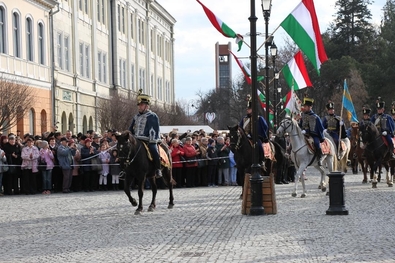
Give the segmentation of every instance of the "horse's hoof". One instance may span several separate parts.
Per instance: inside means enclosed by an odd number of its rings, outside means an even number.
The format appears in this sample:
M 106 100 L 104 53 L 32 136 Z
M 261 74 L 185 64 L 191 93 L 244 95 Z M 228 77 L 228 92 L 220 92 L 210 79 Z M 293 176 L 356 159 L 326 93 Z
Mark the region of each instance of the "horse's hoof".
M 131 202 L 132 206 L 137 206 L 137 201 L 133 198 Z
M 150 206 L 149 207 L 147 211 L 150 212 L 152 212 L 156 209 L 154 207 Z
M 363 180 L 362 183 L 363 184 L 367 184 L 367 180 Z
M 372 183 L 372 188 L 377 188 L 377 183 Z
M 296 197 L 298 195 L 296 193 L 292 193 L 292 197 Z
M 329 196 L 329 190 L 326 194 L 326 196 Z
M 321 185 L 318 185 L 318 189 L 321 189 L 322 188 Z
M 388 183 L 388 187 L 393 187 L 393 185 L 394 184 Z
M 142 211 L 140 210 L 136 210 L 134 214 L 135 215 L 141 215 Z
M 301 198 L 305 198 L 306 196 L 306 194 L 304 192 L 301 196 Z
M 174 204 L 169 204 L 168 207 L 168 209 L 172 209 L 174 206 Z
M 325 186 L 321 188 L 322 192 L 326 192 L 326 187 Z
M 243 194 L 241 194 L 239 198 L 241 201 L 243 198 Z

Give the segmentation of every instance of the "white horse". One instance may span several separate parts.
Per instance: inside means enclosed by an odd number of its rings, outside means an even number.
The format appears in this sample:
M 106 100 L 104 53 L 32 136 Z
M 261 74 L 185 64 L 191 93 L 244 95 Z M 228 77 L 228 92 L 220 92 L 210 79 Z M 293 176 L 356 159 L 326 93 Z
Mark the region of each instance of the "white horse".
M 319 187 L 324 192 L 326 191 L 325 172 L 323 166 L 319 166 L 317 158 L 315 158 L 314 154 L 309 151 L 308 146 L 305 140 L 305 136 L 295 120 L 288 117 L 282 120 L 276 134 L 280 136 L 287 132 L 290 137 L 290 142 L 292 147 L 291 158 L 297 168 L 297 172 L 295 178 L 295 183 L 294 190 L 292 194 L 293 198 L 297 196 L 297 187 L 300 177 L 305 169 L 309 166 L 314 166 L 321 174 L 321 179 Z M 329 139 L 325 138 L 330 147 L 330 154 L 322 156 L 322 162 L 325 163 L 329 170 L 331 173 L 336 165 L 336 154 L 335 149 L 333 145 Z M 302 181 L 303 192 L 301 196 L 302 198 L 306 197 L 306 189 L 304 181 L 302 177 L 301 183 Z
M 340 144 L 340 148 L 337 152 L 337 159 L 339 162 L 339 171 L 346 173 L 347 171 L 347 163 L 349 154 L 351 147 L 351 143 L 349 139 L 350 138 L 344 138 L 340 141 L 343 142 L 345 146 L 344 150 Z M 335 143 L 333 139 L 328 132 L 324 132 L 324 136 L 330 140 L 333 145 L 335 145 Z

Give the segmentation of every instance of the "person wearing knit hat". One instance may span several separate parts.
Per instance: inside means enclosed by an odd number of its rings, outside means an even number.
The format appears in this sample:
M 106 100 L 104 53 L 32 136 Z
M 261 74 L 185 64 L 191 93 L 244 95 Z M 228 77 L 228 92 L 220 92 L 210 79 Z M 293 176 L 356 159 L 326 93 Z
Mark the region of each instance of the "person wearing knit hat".
M 394 135 L 395 126 L 395 122 L 389 114 L 384 113 L 385 102 L 381 100 L 381 96 L 377 98 L 376 103 L 377 113 L 371 117 L 371 122 L 375 124 L 381 134 L 386 138 L 391 156 L 391 159 L 395 159 L 394 146 L 392 139 Z
M 319 166 L 322 166 L 322 151 L 320 143 L 324 141 L 324 133 L 323 135 L 324 128 L 321 119 L 312 109 L 315 100 L 306 96 L 303 100 L 303 107 L 301 119 L 299 124 L 302 129 L 302 133 L 312 137 L 314 141 L 314 145 L 316 150 L 316 154 Z

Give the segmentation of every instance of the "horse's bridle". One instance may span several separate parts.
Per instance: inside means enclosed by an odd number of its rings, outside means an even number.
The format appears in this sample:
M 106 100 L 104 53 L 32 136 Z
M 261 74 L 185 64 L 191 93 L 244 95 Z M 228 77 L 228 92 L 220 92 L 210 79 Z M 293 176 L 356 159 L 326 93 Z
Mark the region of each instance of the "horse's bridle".
M 124 162 L 124 168 L 127 168 L 135 159 L 137 155 L 141 148 L 141 144 L 140 143 L 139 147 L 136 152 L 132 159 L 130 159 L 132 152 L 132 144 L 128 138 L 127 142 L 119 145 L 120 151 L 121 152 L 123 152 L 123 148 L 125 144 L 128 146 L 129 146 L 129 151 L 126 157 L 122 157 L 120 156 L 117 158 L 122 159 L 127 159 Z

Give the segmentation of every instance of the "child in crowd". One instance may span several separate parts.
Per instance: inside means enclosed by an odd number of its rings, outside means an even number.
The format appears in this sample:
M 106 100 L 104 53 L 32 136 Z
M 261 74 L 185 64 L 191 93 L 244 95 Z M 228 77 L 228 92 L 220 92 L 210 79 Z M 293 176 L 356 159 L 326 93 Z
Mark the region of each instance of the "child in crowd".
M 231 150 L 229 153 L 230 168 L 229 169 L 230 181 L 230 185 L 235 186 L 237 186 L 237 170 L 236 163 L 234 158 L 234 154 Z
M 110 155 L 107 150 L 107 149 L 106 145 L 102 144 L 100 148 L 101 152 L 99 153 L 99 157 L 102 163 L 102 169 L 99 180 L 99 190 L 107 190 L 107 177 L 109 173 L 109 165 L 111 156 Z
M 119 161 L 118 154 L 118 150 L 113 148 L 110 160 L 110 164 L 111 164 L 110 168 L 110 172 L 112 176 L 112 180 L 113 190 L 119 190 L 119 175 L 121 171 L 120 163 Z

